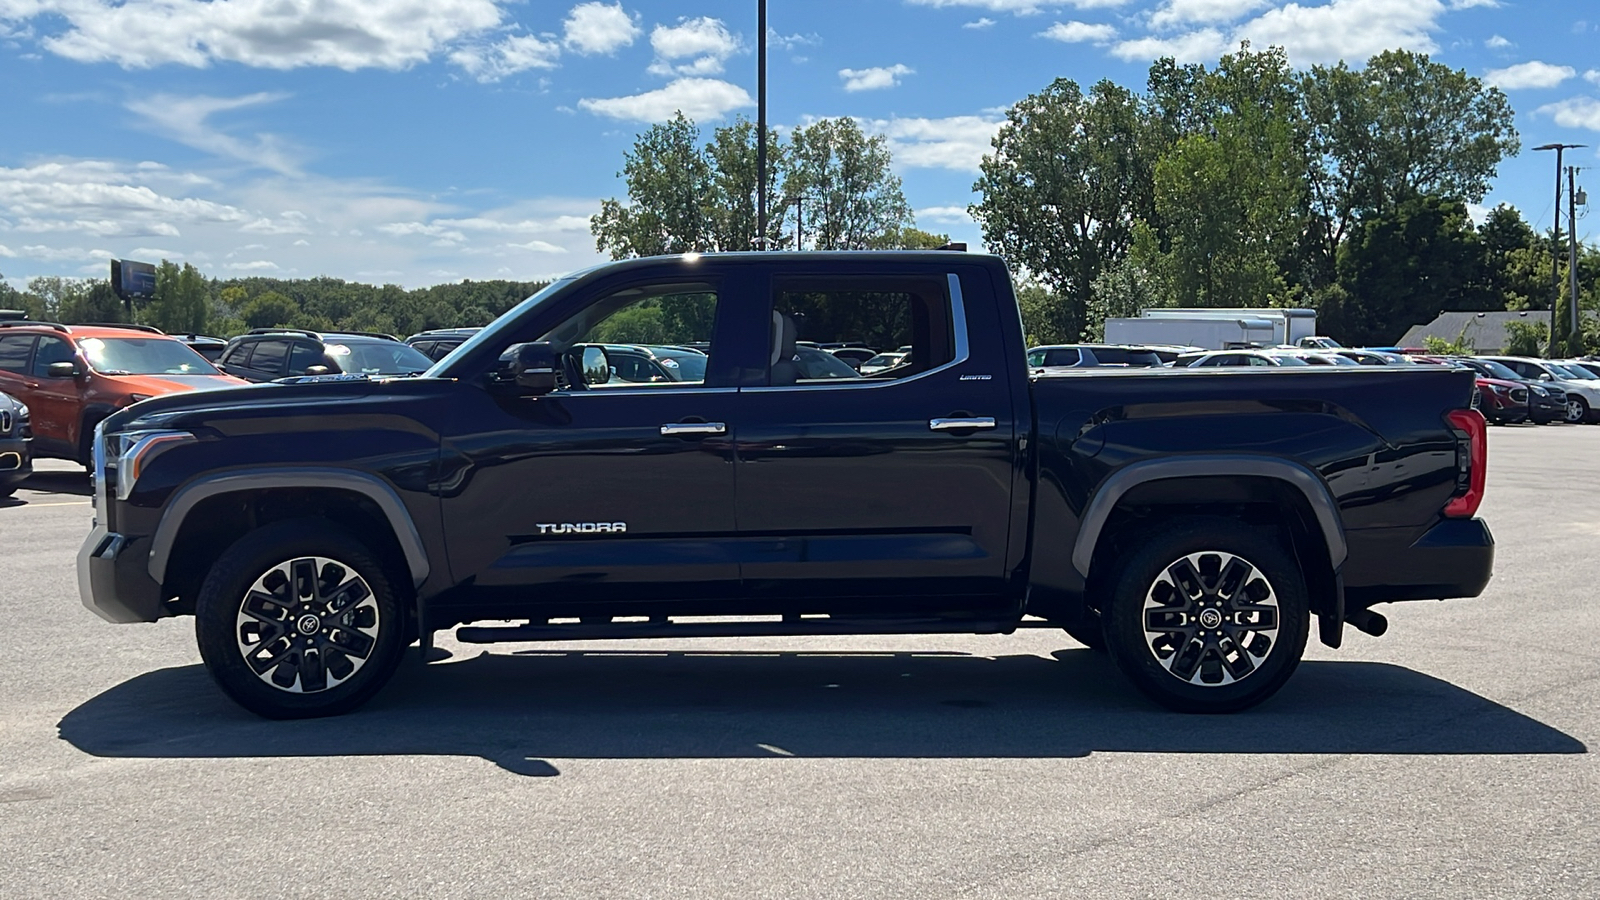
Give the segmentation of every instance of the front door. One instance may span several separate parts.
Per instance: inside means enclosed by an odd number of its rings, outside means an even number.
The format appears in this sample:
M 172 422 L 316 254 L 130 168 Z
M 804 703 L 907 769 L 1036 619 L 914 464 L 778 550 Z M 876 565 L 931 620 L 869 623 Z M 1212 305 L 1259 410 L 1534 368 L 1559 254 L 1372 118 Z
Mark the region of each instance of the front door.
M 63 338 L 52 335 L 40 335 L 30 369 L 29 383 L 33 390 L 29 402 L 35 436 L 42 449 L 73 457 L 78 453 L 82 440 L 78 433 L 83 407 L 80 379 L 74 376 L 49 376 L 48 369 L 53 362 L 74 362 L 81 372 L 86 363 L 79 359 L 72 344 Z
M 711 610 L 738 598 L 732 447 L 737 389 L 715 364 L 720 348 L 713 335 L 726 304 L 721 280 L 703 277 L 694 281 L 600 285 L 560 322 L 545 322 L 516 340 L 546 340 L 577 355 L 601 345 L 626 345 L 627 354 L 648 354 L 651 346 L 696 344 L 705 347 L 710 364 L 701 380 L 629 382 L 600 366 L 595 383 L 562 386 L 545 396 L 529 397 L 487 386 L 465 390 L 456 433 L 445 434 L 443 500 L 453 576 L 469 583 L 464 602 L 497 605 L 509 617 L 649 613 L 669 602 L 698 601 Z
M 959 278 L 946 273 L 851 277 L 843 270 L 838 274 L 776 278 L 771 285 L 771 350 L 767 385 L 742 389 L 738 451 L 738 519 L 745 541 L 743 573 L 745 594 L 761 608 L 797 613 L 860 614 L 995 610 L 1004 606 L 1017 428 L 993 305 L 965 308 Z M 882 352 L 910 346 L 908 357 L 886 371 L 863 376 L 808 342 L 861 341 Z

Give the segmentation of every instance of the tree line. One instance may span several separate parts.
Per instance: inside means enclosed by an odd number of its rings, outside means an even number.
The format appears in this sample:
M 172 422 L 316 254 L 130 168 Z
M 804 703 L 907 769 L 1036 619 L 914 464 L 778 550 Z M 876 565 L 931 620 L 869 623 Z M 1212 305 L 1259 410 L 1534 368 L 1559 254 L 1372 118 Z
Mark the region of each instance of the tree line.
M 174 335 L 192 333 L 228 337 L 260 327 L 291 327 L 322 331 L 368 331 L 404 336 L 427 329 L 484 325 L 545 286 L 547 282 L 471 281 L 408 290 L 396 285 L 374 285 L 333 278 L 285 279 L 255 277 L 220 280 L 205 277 L 195 266 L 164 261 L 158 266 L 154 297 L 129 306 L 116 296 L 107 280 L 48 276 L 31 279 L 22 292 L 0 280 L 0 309 L 19 309 L 31 318 L 67 323 L 131 321 L 154 326 Z

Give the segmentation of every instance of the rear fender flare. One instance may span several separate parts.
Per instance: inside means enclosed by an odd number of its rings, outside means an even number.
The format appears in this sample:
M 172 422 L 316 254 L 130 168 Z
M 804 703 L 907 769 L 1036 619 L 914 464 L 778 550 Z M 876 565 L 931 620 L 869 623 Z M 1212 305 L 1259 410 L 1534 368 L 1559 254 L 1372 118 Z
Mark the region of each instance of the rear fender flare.
M 312 467 L 233 471 L 191 482 L 174 492 L 152 538 L 147 570 L 157 584 L 163 584 L 170 555 L 187 516 L 202 501 L 222 494 L 268 489 L 313 488 L 350 490 L 370 498 L 385 516 L 404 555 L 414 586 L 420 586 L 431 571 L 427 552 L 409 512 L 393 488 L 375 475 L 348 469 Z
M 1274 479 L 1288 483 L 1303 495 L 1315 516 L 1326 543 L 1330 562 L 1334 571 L 1338 571 L 1348 553 L 1342 521 L 1337 504 L 1323 479 L 1310 468 L 1300 463 L 1278 457 L 1247 455 L 1206 455 L 1146 460 L 1127 465 L 1107 477 L 1094 492 L 1083 516 L 1072 556 L 1072 563 L 1081 575 L 1087 578 L 1100 536 L 1110 516 L 1124 496 L 1135 487 L 1152 481 L 1201 477 L 1236 476 Z

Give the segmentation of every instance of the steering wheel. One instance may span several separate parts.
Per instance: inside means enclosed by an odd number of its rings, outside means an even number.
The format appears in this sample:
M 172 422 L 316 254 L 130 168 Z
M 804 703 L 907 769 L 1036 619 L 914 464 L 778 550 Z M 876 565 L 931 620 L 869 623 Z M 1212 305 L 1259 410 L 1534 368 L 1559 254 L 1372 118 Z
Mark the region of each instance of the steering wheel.
M 565 384 L 558 384 L 558 388 L 564 388 L 570 390 L 587 390 L 589 386 L 582 374 L 581 350 L 574 348 L 570 348 L 560 354 L 559 381 Z

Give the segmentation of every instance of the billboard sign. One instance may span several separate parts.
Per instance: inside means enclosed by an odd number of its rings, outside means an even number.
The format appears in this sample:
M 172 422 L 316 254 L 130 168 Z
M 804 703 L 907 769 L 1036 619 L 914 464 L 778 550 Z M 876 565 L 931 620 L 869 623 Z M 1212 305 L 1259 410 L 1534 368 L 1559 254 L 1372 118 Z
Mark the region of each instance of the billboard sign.
M 152 299 L 156 286 L 156 267 L 149 263 L 126 260 L 111 260 L 111 284 L 116 294 L 125 301 Z

